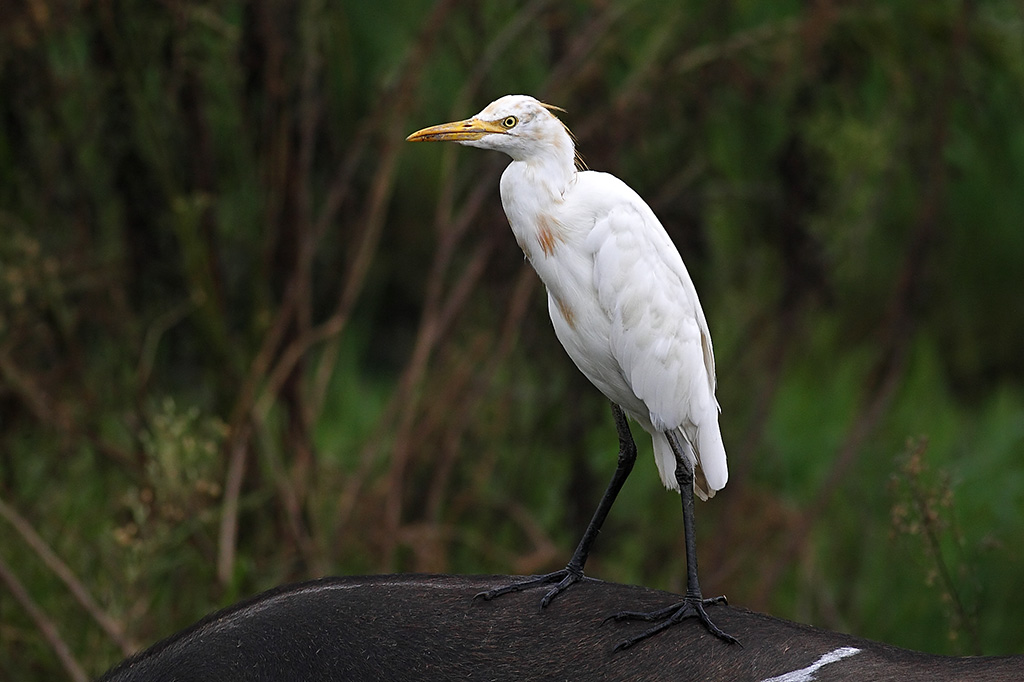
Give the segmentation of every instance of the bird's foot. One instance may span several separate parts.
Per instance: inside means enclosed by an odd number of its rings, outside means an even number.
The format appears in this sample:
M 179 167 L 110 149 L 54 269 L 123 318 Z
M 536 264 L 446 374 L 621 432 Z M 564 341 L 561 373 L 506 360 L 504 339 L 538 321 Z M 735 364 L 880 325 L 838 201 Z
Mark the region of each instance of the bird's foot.
M 490 600 L 508 593 L 517 592 L 539 586 L 555 583 L 553 587 L 545 594 L 541 601 L 541 608 L 545 607 L 559 594 L 575 583 L 583 579 L 584 575 L 582 570 L 568 565 L 565 569 L 546 574 L 531 576 L 507 585 L 481 592 L 475 595 L 474 599 Z
M 626 649 L 688 618 L 697 618 L 711 634 L 730 644 L 740 644 L 736 638 L 724 632 L 711 621 L 703 607 L 718 604 L 727 604 L 726 598 L 722 596 L 706 599 L 696 596 L 686 596 L 683 601 L 652 612 L 640 612 L 624 611 L 613 614 L 604 621 L 613 620 L 617 622 L 627 620 L 637 620 L 647 622 L 657 622 L 658 624 L 635 636 L 622 641 L 615 646 L 615 651 Z

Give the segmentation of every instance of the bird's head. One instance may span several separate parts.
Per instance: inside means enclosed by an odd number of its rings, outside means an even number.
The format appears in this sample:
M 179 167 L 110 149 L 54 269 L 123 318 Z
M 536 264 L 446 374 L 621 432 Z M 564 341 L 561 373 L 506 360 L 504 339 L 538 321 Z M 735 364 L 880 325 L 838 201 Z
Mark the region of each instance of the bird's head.
M 409 135 L 406 139 L 410 141 L 454 141 L 464 145 L 505 152 L 516 161 L 527 161 L 553 152 L 573 158 L 574 146 L 571 135 L 565 126 L 551 111 L 561 109 L 541 102 L 532 97 L 523 95 L 507 95 L 494 101 L 473 117 L 465 120 L 428 127 Z

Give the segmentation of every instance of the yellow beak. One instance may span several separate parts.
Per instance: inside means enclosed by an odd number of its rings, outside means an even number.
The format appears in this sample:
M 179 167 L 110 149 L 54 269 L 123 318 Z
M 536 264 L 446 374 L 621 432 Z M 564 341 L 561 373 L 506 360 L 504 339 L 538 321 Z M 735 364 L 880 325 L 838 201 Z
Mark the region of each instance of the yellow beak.
M 472 118 L 428 127 L 413 133 L 406 138 L 407 141 L 462 141 L 477 140 L 488 134 L 507 132 L 498 121 L 484 121 L 477 118 Z

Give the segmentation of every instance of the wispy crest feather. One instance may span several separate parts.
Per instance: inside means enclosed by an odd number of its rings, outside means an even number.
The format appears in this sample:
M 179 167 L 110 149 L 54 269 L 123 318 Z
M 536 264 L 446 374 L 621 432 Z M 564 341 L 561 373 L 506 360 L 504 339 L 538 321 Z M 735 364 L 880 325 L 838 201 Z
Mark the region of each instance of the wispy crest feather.
M 576 137 L 570 128 L 558 116 L 553 114 L 555 118 L 559 121 L 572 140 L 574 148 L 574 163 L 577 170 L 582 171 L 588 169 L 585 161 L 579 151 Z M 559 106 L 543 102 L 538 102 L 542 107 L 551 112 L 556 112 L 568 113 L 567 110 Z

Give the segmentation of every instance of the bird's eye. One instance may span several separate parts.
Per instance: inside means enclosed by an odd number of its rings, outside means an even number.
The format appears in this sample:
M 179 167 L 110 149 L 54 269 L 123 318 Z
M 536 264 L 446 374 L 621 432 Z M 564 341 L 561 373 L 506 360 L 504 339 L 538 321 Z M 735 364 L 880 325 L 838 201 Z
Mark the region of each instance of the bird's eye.
M 501 125 L 506 129 L 510 129 L 517 125 L 518 119 L 514 116 L 509 116 L 501 121 Z

